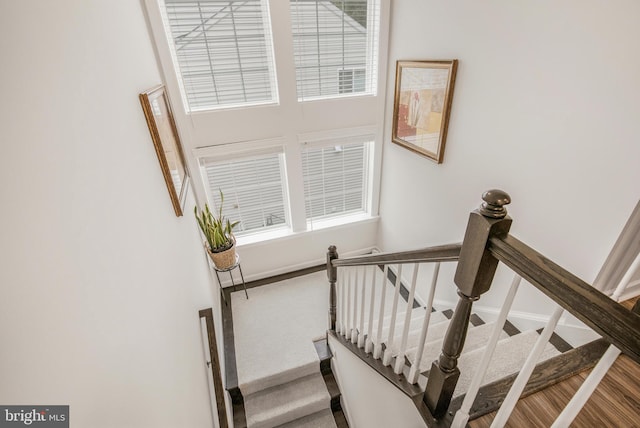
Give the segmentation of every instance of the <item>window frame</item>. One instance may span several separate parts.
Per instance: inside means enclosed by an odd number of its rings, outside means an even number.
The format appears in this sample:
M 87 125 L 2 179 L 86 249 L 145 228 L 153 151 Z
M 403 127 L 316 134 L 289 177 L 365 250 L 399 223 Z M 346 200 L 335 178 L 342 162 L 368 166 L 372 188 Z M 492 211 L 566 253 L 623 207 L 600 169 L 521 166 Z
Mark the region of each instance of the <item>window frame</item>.
M 342 224 L 346 221 L 356 221 L 359 219 L 371 217 L 371 213 L 372 207 L 371 203 L 372 189 L 371 183 L 373 164 L 373 147 L 375 143 L 375 136 L 371 134 L 364 134 L 360 135 L 347 135 L 343 137 L 335 137 L 324 139 L 320 139 L 313 141 L 305 141 L 301 143 L 301 153 L 304 158 L 306 150 L 319 149 L 335 146 L 345 146 L 359 144 L 364 144 L 363 175 L 362 198 L 362 211 L 343 212 L 337 215 L 326 214 L 322 216 L 312 217 L 314 216 L 307 217 L 306 212 L 306 204 L 307 196 L 305 187 L 305 194 L 304 198 L 305 206 L 305 218 L 308 230 L 314 230 L 321 228 L 328 227 L 335 224 Z M 303 182 L 305 181 L 304 170 L 303 172 Z
M 285 148 L 281 139 L 268 139 L 255 141 L 229 144 L 222 146 L 214 146 L 198 149 L 197 154 L 199 175 L 204 185 L 206 200 L 210 207 L 218 208 L 215 202 L 214 189 L 206 184 L 208 182 L 206 168 L 203 164 L 207 162 L 219 162 L 254 159 L 269 155 L 277 154 L 280 158 L 280 178 L 282 185 L 282 191 L 285 220 L 285 224 L 251 230 L 238 234 L 237 239 L 241 242 L 248 240 L 260 240 L 260 237 L 279 236 L 291 233 L 292 229 L 292 219 L 288 180 L 287 181 Z
M 384 23 L 382 17 L 385 10 L 385 4 L 384 0 L 364 0 L 368 3 L 367 10 L 367 25 L 365 29 L 365 34 L 364 45 L 366 50 L 364 67 L 365 73 L 365 90 L 360 92 L 340 92 L 340 83 L 338 77 L 338 70 L 361 69 L 361 66 L 336 67 L 336 92 L 332 94 L 304 95 L 304 89 L 301 89 L 302 84 L 298 82 L 297 65 L 295 65 L 296 69 L 296 90 L 298 103 L 301 103 L 350 97 L 375 97 L 380 94 L 379 82 L 381 58 L 384 59 L 383 63 L 386 63 L 386 56 L 381 49 L 381 41 L 380 32 Z M 292 40 L 295 46 L 295 38 L 293 35 L 293 29 L 295 25 L 292 17 L 291 22 Z M 286 0 L 291 8 L 295 8 L 294 3 L 299 0 Z M 296 54 L 294 48 L 294 63 Z M 317 65 L 319 70 L 321 65 Z M 372 73 L 367 73 L 370 69 Z
M 270 100 L 238 102 L 234 103 L 220 104 L 195 108 L 190 105 L 182 74 L 180 64 L 171 32 L 168 15 L 164 0 L 156 0 L 164 5 L 159 7 L 159 11 L 162 18 L 163 30 L 167 43 L 172 63 L 172 67 L 176 76 L 184 110 L 187 114 L 192 113 L 231 109 L 246 108 L 265 105 L 275 105 L 279 104 L 279 94 L 277 70 L 274 48 L 273 32 L 272 23 L 269 5 L 269 0 L 259 0 L 261 9 L 264 28 L 264 37 L 266 41 L 266 54 L 268 58 L 269 69 L 270 91 L 272 96 Z

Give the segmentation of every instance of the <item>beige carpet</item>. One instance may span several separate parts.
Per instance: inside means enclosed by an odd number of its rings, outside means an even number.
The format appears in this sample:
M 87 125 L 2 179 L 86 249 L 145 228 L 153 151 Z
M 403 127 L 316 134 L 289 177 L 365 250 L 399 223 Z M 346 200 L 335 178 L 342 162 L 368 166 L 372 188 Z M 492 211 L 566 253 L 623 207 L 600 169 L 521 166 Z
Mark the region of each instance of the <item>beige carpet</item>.
M 240 390 L 246 395 L 314 373 L 319 371 L 319 360 L 312 341 L 324 337 L 328 326 L 329 285 L 325 271 L 315 273 L 248 290 L 249 299 L 245 298 L 244 292 L 235 292 L 231 294 L 238 378 Z

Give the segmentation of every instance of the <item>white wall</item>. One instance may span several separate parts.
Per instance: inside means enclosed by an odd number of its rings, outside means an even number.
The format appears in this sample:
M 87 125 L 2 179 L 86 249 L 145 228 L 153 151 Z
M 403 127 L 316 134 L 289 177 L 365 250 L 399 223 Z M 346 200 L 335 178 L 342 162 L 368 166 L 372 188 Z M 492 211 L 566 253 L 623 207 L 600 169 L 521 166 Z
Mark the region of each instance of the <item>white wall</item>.
M 18 2 L 3 1 L 0 7 L 0 94 L 0 160 L 0 185 L 3 207 L 0 214 L 0 380 L 0 402 L 4 404 L 70 404 L 72 427 L 211 427 L 211 417 L 197 310 L 217 304 L 193 219 L 175 217 L 138 99 L 138 93 L 161 82 L 140 3 L 128 0 L 104 1 L 63 0 L 54 2 L 26 0 Z
M 329 342 L 333 354 L 332 367 L 342 395 L 343 408 L 349 424 L 352 428 L 379 428 L 386 427 L 423 428 L 425 424 L 411 399 L 357 357 L 330 335 Z
M 380 248 L 387 251 L 462 241 L 469 212 L 479 205 L 483 191 L 498 187 L 510 193 L 513 201 L 508 210 L 514 221 L 511 233 L 589 282 L 593 280 L 639 198 L 640 118 L 640 50 L 639 3 L 634 1 L 538 1 L 534 2 L 405 0 L 392 3 L 389 59 L 379 235 Z M 443 165 L 438 165 L 390 142 L 395 61 L 410 59 L 454 59 L 460 59 Z M 525 292 L 515 306 L 522 310 L 539 310 Z

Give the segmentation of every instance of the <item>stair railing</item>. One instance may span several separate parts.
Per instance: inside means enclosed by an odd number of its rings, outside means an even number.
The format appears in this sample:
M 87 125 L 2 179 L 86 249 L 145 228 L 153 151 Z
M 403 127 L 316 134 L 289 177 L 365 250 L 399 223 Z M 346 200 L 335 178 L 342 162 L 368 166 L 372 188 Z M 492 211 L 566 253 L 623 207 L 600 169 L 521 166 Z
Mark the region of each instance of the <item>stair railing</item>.
M 483 194 L 484 203 L 470 215 L 462 247 L 458 244 L 407 252 L 380 254 L 340 259 L 335 248 L 330 247 L 327 259 L 327 270 L 331 286 L 329 315 L 331 330 L 336 330 L 336 299 L 344 317 L 338 320 L 339 333 L 348 338 L 350 334 L 364 334 L 364 324 L 348 320 L 351 309 L 356 317 L 358 297 L 348 283 L 338 284 L 342 291 L 338 300 L 335 291 L 338 268 L 383 265 L 383 284 L 389 280 L 392 265 L 397 263 L 392 320 L 384 354 L 381 349 L 383 310 L 379 310 L 376 333 L 372 322 L 373 314 L 369 313 L 367 336 L 360 344 L 373 340 L 373 356 L 387 365 L 392 361 L 385 355 L 396 356 L 395 373 L 402 369 L 407 335 L 411 316 L 405 312 L 403 330 L 398 351 L 394 345 L 397 310 L 396 293 L 400 293 L 402 266 L 413 263 L 415 277 L 420 264 L 458 260 L 454 281 L 458 288 L 459 300 L 446 332 L 440 357 L 432 364 L 422 399 L 423 404 L 415 402 L 428 425 L 445 419 L 460 373 L 457 364 L 465 342 L 472 304 L 490 288 L 498 263 L 502 263 L 516 273 L 507 302 L 503 308 L 478 371 L 465 398 L 455 426 L 464 426 L 494 347 L 521 278 L 526 280 L 560 305 L 543 331 L 521 373 L 522 379 L 516 379 L 509 397 L 505 401 L 517 401 L 541 353 L 562 314 L 566 310 L 600 335 L 618 350 L 640 364 L 640 304 L 630 311 L 509 234 L 512 221 L 504 206 L 510 203 L 510 195 L 498 190 L 492 190 Z M 434 272 L 421 333 L 419 352 L 423 349 L 438 275 L 438 264 Z M 505 406 L 492 425 L 498 427 L 506 423 L 512 408 L 510 404 Z M 360 310 L 364 311 L 364 301 L 367 289 L 362 282 L 360 286 Z M 412 365 L 407 379 L 414 383 L 420 377 Z M 380 309 L 385 306 L 385 293 L 380 293 Z M 413 276 L 408 300 L 413 299 L 414 281 Z M 422 405 L 428 409 L 429 417 L 425 416 Z M 369 308 L 375 307 L 372 296 Z M 374 267 L 372 275 L 380 275 Z M 420 355 L 414 366 L 419 367 Z M 615 359 L 612 352 L 608 359 Z
M 417 250 L 388 254 L 378 254 L 340 259 L 335 246 L 330 246 L 327 255 L 328 278 L 330 285 L 330 297 L 329 320 L 330 330 L 341 336 L 386 366 L 391 366 L 394 373 L 404 376 L 405 358 L 413 314 L 418 275 L 421 265 L 430 264 L 433 268 L 428 298 L 423 307 L 424 311 L 418 335 L 419 341 L 424 345 L 427 336 L 441 262 L 452 262 L 457 260 L 462 244 L 453 244 L 421 250 Z M 415 367 L 405 378 L 410 384 L 417 384 L 420 374 Z M 404 280 L 403 271 L 406 265 L 412 265 L 413 270 L 408 287 Z M 390 284 L 394 287 L 393 298 L 389 309 L 385 287 Z M 418 347 L 417 362 L 422 358 L 422 347 Z M 391 318 L 387 325 L 383 320 Z M 399 297 L 404 294 L 405 301 Z M 382 350 L 384 341 L 386 348 Z

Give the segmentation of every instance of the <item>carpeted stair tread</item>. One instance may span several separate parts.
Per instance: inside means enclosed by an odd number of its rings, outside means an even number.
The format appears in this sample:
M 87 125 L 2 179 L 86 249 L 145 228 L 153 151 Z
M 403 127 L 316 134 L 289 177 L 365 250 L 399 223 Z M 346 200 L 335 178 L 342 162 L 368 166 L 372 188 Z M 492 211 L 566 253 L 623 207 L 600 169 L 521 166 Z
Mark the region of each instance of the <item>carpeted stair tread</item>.
M 284 384 L 271 387 L 246 396 L 244 399 L 248 428 L 260 428 L 273 427 L 291 422 L 330 407 L 330 397 L 323 378 L 316 368 L 316 373 Z
M 474 327 L 470 323 L 464 346 L 464 353 L 472 351 L 476 349 L 484 347 L 491 335 L 495 324 L 493 323 L 489 323 Z M 420 372 L 430 370 L 432 362 L 438 358 L 441 352 L 444 335 L 438 339 L 430 342 L 425 345 L 420 364 Z M 405 353 L 411 364 L 414 364 L 417 352 L 417 348 L 411 348 Z M 508 337 L 503 331 L 500 337 Z
M 410 326 L 410 334 L 417 332 L 418 336 L 422 327 L 425 311 L 423 308 L 417 308 L 412 311 Z M 394 343 L 399 346 L 402 335 L 406 313 L 399 314 L 397 315 L 394 333 Z M 389 316 L 385 318 L 381 337 L 383 343 L 387 343 L 389 334 L 391 317 Z M 437 323 L 449 321 L 441 312 L 436 311 L 431 313 L 430 318 L 430 325 Z M 377 344 L 377 322 L 375 322 L 373 332 L 372 342 Z
M 299 378 L 308 376 L 319 372 L 319 359 L 315 359 L 303 364 L 276 372 L 272 374 L 251 380 L 247 382 L 243 382 L 239 384 L 240 389 L 244 395 L 249 395 L 269 388 L 287 383 Z M 272 358 L 279 358 L 282 356 L 278 355 Z
M 540 335 L 535 331 L 531 330 L 500 340 L 497 344 L 490 363 L 482 383 L 484 385 L 508 376 L 519 371 L 533 348 Z M 485 347 L 462 353 L 458 361 L 461 373 L 459 380 L 454 393 L 454 397 L 466 392 L 470 384 L 476 368 L 480 362 L 485 351 Z M 561 353 L 551 344 L 547 343 L 538 362 L 544 361 Z
M 450 322 L 448 319 L 434 323 L 432 318 L 426 335 L 425 344 L 427 344 L 443 338 Z M 412 329 L 409 333 L 406 347 L 407 351 L 416 348 L 419 342 L 422 328 L 421 322 L 417 329 Z M 394 339 L 394 343 L 392 347 L 392 355 L 397 356 L 401 344 L 399 340 Z
M 320 411 L 295 420 L 280 426 L 276 428 L 337 428 L 337 426 L 332 412 L 328 409 L 324 409 Z

